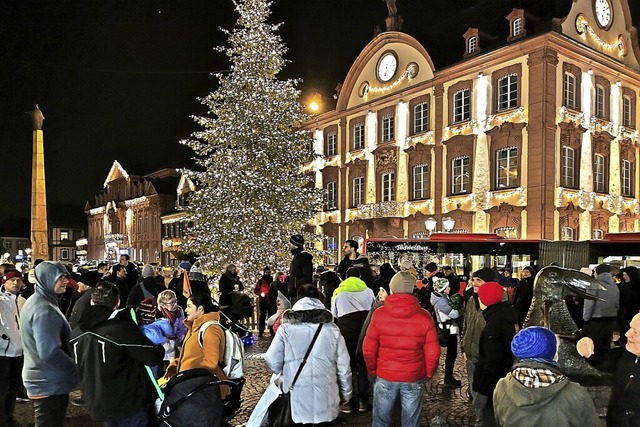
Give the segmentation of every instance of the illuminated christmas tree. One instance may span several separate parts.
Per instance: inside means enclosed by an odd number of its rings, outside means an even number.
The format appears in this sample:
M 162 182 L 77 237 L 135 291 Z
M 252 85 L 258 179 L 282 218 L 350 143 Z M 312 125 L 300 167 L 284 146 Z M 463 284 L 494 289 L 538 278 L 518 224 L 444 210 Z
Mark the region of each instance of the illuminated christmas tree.
M 287 246 L 290 236 L 301 232 L 322 206 L 322 191 L 313 187 L 311 178 L 301 172 L 301 165 L 313 159 L 311 135 L 298 129 L 308 117 L 304 114 L 295 80 L 280 81 L 276 77 L 286 63 L 283 58 L 286 48 L 277 32 L 279 25 L 267 23 L 271 3 L 263 0 L 238 0 L 234 2 L 239 16 L 236 27 L 231 31 L 222 30 L 228 35 L 229 47 L 218 48 L 229 56 L 232 70 L 227 74 L 215 74 L 220 83 L 218 89 L 201 100 L 210 109 L 207 117 L 193 117 L 204 129 L 193 134 L 194 140 L 180 141 L 195 151 L 194 161 L 204 170 L 184 170 L 198 187 L 188 202 L 192 225 L 189 229 L 192 239 L 185 242 L 185 250 L 196 253 L 207 271 L 220 274 L 228 264 L 234 263 L 242 270 L 241 277 L 253 284 L 262 273 L 262 268 L 267 265 L 279 268 L 288 265 L 291 257 Z

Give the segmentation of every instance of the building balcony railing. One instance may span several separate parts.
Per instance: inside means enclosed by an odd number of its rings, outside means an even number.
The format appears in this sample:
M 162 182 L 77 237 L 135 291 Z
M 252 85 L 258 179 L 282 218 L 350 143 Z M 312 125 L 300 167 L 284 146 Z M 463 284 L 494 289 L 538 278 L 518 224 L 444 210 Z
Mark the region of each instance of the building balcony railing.
M 389 218 L 393 218 L 404 217 L 405 203 L 401 202 L 390 201 L 388 202 L 383 202 L 358 205 L 357 209 L 358 211 L 358 219 L 362 220 L 366 219 Z

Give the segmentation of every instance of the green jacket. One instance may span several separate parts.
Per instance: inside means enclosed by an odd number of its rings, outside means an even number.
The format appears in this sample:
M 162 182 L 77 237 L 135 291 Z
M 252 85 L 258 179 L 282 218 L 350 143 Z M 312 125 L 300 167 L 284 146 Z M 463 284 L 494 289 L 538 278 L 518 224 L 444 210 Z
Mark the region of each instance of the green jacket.
M 469 360 L 477 360 L 479 357 L 479 350 L 480 336 L 486 324 L 486 322 L 479 307 L 479 303 L 477 294 L 474 294 L 467 302 L 465 310 L 461 344 L 461 349 L 465 354 Z
M 537 388 L 527 388 L 514 378 L 511 372 L 499 381 L 493 395 L 493 404 L 496 422 L 497 426 L 537 427 L 541 426 L 586 427 L 594 427 L 602 425 L 597 415 L 593 401 L 587 390 L 578 384 L 565 379 L 545 387 Z M 528 361 L 524 363 L 516 364 L 514 368 L 521 366 L 536 368 L 543 367 L 557 371 L 557 369 L 545 364 Z

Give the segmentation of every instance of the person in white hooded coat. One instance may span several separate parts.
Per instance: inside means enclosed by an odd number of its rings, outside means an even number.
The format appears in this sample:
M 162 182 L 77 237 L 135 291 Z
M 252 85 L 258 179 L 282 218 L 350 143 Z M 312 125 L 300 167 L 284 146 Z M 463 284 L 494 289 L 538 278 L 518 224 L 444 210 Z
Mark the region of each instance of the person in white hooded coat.
M 312 285 L 304 285 L 298 289 L 298 300 L 291 309 L 284 313 L 281 324 L 265 356 L 266 365 L 276 374 L 282 374 L 283 391 L 287 392 L 320 323 L 324 324 L 305 366 L 303 367 L 295 385 L 291 392 L 291 406 L 292 418 L 295 423 L 308 424 L 318 424 L 332 421 L 338 416 L 340 404 L 348 402 L 352 396 L 352 377 L 350 369 L 350 360 L 344 339 L 333 321 L 333 316 L 321 301 L 321 295 L 317 288 Z

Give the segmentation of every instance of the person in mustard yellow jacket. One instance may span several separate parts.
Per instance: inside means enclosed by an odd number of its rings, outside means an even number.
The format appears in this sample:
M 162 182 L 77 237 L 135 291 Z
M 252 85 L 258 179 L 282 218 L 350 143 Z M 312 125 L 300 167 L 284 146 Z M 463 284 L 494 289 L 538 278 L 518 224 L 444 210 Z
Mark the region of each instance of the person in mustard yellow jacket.
M 185 324 L 188 330 L 184 340 L 180 357 L 172 360 L 164 377 L 169 378 L 175 373 L 197 368 L 204 368 L 209 370 L 220 380 L 228 380 L 218 362 L 223 361 L 225 345 L 225 336 L 222 327 L 218 325 L 220 318 L 219 308 L 214 306 L 210 296 L 202 293 L 198 293 L 193 295 L 187 300 Z M 221 389 L 221 396 L 224 401 L 230 391 L 228 387 L 223 385 Z M 200 342 L 200 330 L 204 324 L 211 321 L 215 322 L 206 328 Z

